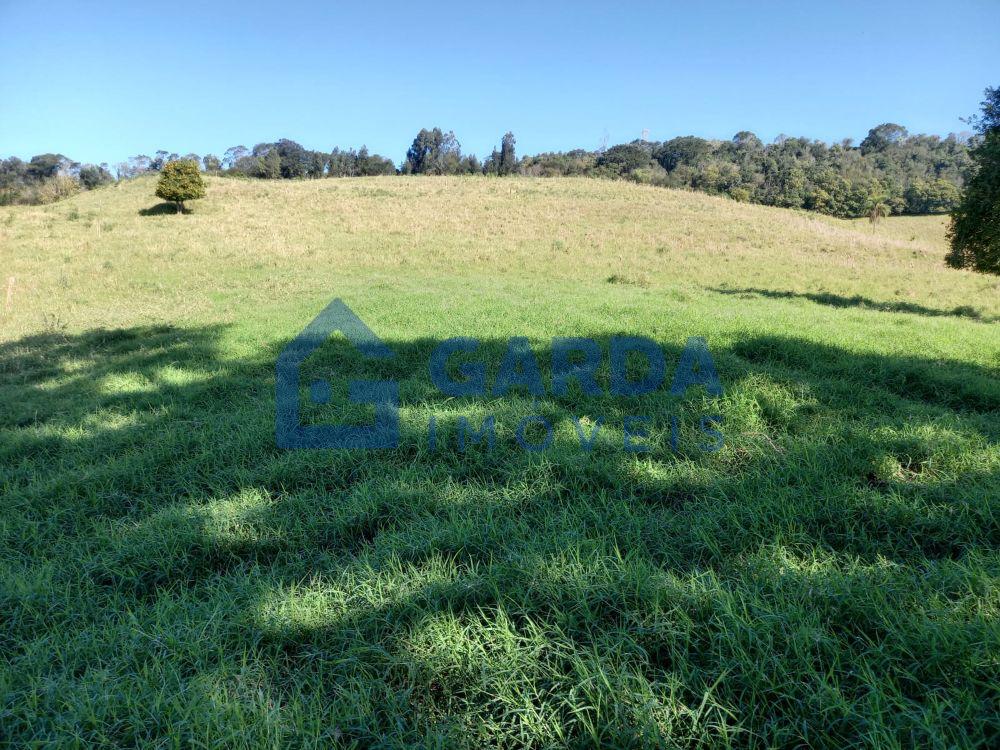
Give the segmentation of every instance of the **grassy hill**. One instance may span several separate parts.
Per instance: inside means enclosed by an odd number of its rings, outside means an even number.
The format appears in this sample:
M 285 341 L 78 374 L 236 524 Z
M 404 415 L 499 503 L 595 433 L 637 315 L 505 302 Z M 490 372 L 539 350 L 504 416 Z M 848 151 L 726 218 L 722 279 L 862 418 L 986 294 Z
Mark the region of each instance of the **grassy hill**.
M 972 746 L 996 743 L 1000 640 L 1000 281 L 944 268 L 945 218 L 893 218 L 874 226 L 674 191 L 586 179 L 371 178 L 287 183 L 209 179 L 207 196 L 182 217 L 156 204 L 152 180 L 141 179 L 44 207 L 0 208 L 0 289 L 11 289 L 0 332 L 0 742 L 170 746 L 209 739 L 236 746 L 718 746 Z M 695 388 L 679 399 L 662 390 L 628 401 L 606 394 L 446 398 L 431 385 L 426 364 L 438 341 L 458 335 L 480 338 L 492 380 L 511 336 L 528 336 L 547 378 L 555 336 L 592 336 L 605 346 L 600 382 L 607 383 L 607 341 L 614 335 L 647 336 L 665 350 L 669 377 L 689 336 L 705 336 L 725 392 L 719 399 Z M 342 404 L 351 377 L 392 377 L 400 383 L 402 445 L 393 451 L 283 451 L 274 444 L 274 365 L 280 350 L 334 297 L 341 297 L 398 355 L 372 366 L 335 336 L 307 365 L 305 374 L 330 379 L 336 399 L 305 414 L 316 423 L 366 416 Z M 540 413 L 553 425 L 553 445 L 538 453 L 522 450 L 514 433 L 521 418 Z M 456 447 L 458 417 L 478 427 L 489 414 L 496 419 L 497 446 Z M 622 449 L 627 415 L 648 415 L 650 453 L 630 454 Z M 699 418 L 721 414 L 722 450 L 705 452 Z M 591 427 L 603 419 L 594 449 L 582 450 L 573 419 Z M 436 450 L 426 444 L 432 415 L 442 431 Z

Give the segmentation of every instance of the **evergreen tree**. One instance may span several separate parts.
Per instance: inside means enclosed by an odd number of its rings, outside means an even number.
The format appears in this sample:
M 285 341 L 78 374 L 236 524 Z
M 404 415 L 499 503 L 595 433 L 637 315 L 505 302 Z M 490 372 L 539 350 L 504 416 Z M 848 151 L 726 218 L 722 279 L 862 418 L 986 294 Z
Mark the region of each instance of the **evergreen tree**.
M 495 147 L 489 156 L 483 166 L 483 172 L 488 175 L 499 175 L 500 157 L 500 153 Z
M 502 176 L 512 174 L 516 171 L 516 167 L 515 138 L 512 132 L 508 131 L 502 138 L 501 147 L 499 158 L 498 173 Z

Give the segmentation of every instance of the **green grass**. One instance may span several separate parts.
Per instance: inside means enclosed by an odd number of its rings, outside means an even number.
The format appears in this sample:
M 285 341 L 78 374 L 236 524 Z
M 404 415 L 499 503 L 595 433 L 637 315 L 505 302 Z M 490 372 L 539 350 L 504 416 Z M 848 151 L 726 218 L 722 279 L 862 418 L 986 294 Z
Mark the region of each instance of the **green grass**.
M 158 214 L 149 180 L 101 190 L 47 207 L 0 209 L 0 282 L 16 277 L 0 340 L 0 742 L 11 746 L 458 747 L 995 747 L 1000 739 L 1000 287 L 993 278 L 945 269 L 941 218 L 890 219 L 875 227 L 672 191 L 598 181 L 423 178 L 277 184 L 215 180 L 189 216 Z M 688 335 L 706 336 L 726 393 L 719 400 L 692 389 L 683 400 L 659 393 L 631 401 L 607 397 L 448 399 L 433 389 L 426 364 L 436 341 L 458 335 L 480 337 L 493 376 L 509 336 L 529 336 L 546 374 L 553 336 L 610 336 L 646 335 L 663 345 L 671 372 Z M 281 451 L 274 444 L 274 362 L 281 349 L 334 296 L 342 297 L 398 354 L 373 367 L 334 338 L 307 364 L 305 376 L 329 376 L 340 403 L 350 377 L 394 376 L 401 382 L 402 445 L 392 452 Z M 541 412 L 556 426 L 553 447 L 528 454 L 512 438 L 519 418 Z M 491 413 L 497 420 L 497 448 L 456 449 L 453 425 L 462 414 L 477 424 Z M 654 452 L 637 457 L 620 449 L 626 414 L 652 416 Z M 723 414 L 724 449 L 699 451 L 698 416 Z M 606 419 L 593 452 L 581 451 L 571 419 L 585 415 Z M 335 404 L 308 413 L 317 422 L 363 415 Z M 428 450 L 425 425 L 435 414 L 449 445 Z M 664 432 L 675 415 L 682 426 L 679 450 L 670 451 Z

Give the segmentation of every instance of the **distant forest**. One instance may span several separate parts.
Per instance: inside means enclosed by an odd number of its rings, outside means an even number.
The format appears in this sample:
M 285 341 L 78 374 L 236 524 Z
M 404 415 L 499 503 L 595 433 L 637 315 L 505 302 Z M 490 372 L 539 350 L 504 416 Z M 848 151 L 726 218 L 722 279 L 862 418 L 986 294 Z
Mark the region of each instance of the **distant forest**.
M 582 176 L 629 180 L 649 185 L 692 189 L 745 202 L 811 210 L 838 217 L 859 217 L 875 213 L 910 214 L 950 213 L 959 203 L 962 190 L 971 173 L 970 151 L 979 136 L 910 135 L 904 127 L 889 122 L 873 128 L 857 146 L 849 139 L 834 144 L 798 137 L 781 136 L 767 145 L 751 132 L 742 131 L 729 140 L 711 140 L 688 135 L 661 142 L 640 140 L 590 151 L 582 149 L 517 157 L 514 134 L 508 132 L 485 162 L 463 151 L 454 133 L 437 128 L 420 130 L 399 167 L 389 158 L 360 149 L 310 150 L 291 140 L 230 148 L 221 156 L 156 152 L 153 156 L 138 155 L 115 165 L 80 164 L 60 154 L 41 154 L 26 162 L 14 157 L 0 160 L 0 205 L 49 203 L 77 192 L 161 170 L 165 163 L 180 160 L 195 160 L 206 173 L 254 179 L 310 179 L 407 174 L 474 175 Z

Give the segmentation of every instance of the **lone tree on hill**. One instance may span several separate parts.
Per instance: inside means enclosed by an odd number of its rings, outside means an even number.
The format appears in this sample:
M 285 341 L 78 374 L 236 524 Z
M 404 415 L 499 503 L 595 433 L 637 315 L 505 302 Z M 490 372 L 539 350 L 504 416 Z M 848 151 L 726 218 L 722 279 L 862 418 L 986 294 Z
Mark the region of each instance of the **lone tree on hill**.
M 975 174 L 967 185 L 960 204 L 953 213 L 949 233 L 952 249 L 946 257 L 947 264 L 956 268 L 969 268 L 980 272 L 1000 274 L 1000 87 L 985 89 L 986 99 L 981 103 L 982 115 L 970 120 L 980 135 L 979 142 L 970 153 L 975 166 Z
M 157 197 L 176 203 L 177 213 L 182 213 L 184 209 L 184 201 L 197 199 L 205 196 L 205 186 L 196 162 L 192 161 L 174 161 L 164 165 L 162 169 L 155 193 Z

